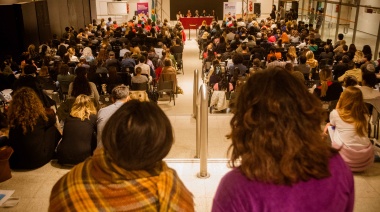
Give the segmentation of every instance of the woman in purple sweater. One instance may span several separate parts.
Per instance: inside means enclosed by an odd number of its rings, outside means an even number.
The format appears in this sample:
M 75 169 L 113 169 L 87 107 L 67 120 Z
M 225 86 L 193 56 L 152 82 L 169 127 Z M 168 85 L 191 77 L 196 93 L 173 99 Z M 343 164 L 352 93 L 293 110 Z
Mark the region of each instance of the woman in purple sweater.
M 230 164 L 234 168 L 222 178 L 213 201 L 212 211 L 343 211 L 352 211 L 354 203 L 354 186 L 352 173 L 340 156 L 321 136 L 322 132 L 321 127 L 324 112 L 317 97 L 308 92 L 307 88 L 293 76 L 279 68 L 255 73 L 248 80 L 242 88 L 238 97 L 231 123 L 232 131 L 229 136 L 232 140 Z

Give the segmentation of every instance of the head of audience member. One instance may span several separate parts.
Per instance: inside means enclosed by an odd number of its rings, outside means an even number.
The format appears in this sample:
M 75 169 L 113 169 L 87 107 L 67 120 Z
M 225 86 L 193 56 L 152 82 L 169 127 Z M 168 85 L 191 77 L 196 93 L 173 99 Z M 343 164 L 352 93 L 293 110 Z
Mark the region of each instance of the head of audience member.
M 115 59 L 115 52 L 111 51 L 109 53 L 109 59 Z
M 347 52 L 348 50 L 348 46 L 346 45 L 344 45 L 342 46 L 343 52 Z
M 343 86 L 346 87 L 353 86 L 357 86 L 358 84 L 358 82 L 355 76 L 349 75 L 345 77 L 343 81 Z
M 142 55 L 142 56 L 139 57 L 139 62 L 141 63 L 145 63 L 146 61 L 146 57 Z
M 372 55 L 372 51 L 370 45 L 364 45 L 362 51 L 364 55 Z
M 376 83 L 377 85 L 377 81 L 376 74 L 373 72 L 364 72 L 362 75 L 362 84 L 363 86 L 367 86 L 373 88 L 375 88 Z
M 70 115 L 73 117 L 75 117 L 81 119 L 81 121 L 84 121 L 86 119 L 90 119 L 90 115 L 95 115 L 97 112 L 96 108 L 95 108 L 93 100 L 88 96 L 83 94 L 81 94 L 77 96 L 73 105 L 71 109 Z
M 170 59 L 166 58 L 164 61 L 164 65 L 165 67 L 169 67 L 172 66 L 172 63 Z
M 31 65 L 27 64 L 26 66 L 25 64 L 24 70 L 24 74 L 27 75 L 35 75 L 37 71 L 37 68 L 33 65 Z
M 348 55 L 343 55 L 345 56 L 341 57 L 341 61 L 346 64 L 350 62 L 350 59 Z
M 299 60 L 300 62 L 300 64 L 305 64 L 307 60 L 307 59 L 305 55 L 301 55 Z
M 340 41 L 343 40 L 344 36 L 344 34 L 340 33 L 338 34 L 338 38 Z
M 32 132 L 37 124 L 38 119 L 41 118 L 46 121 L 48 120 L 43 104 L 38 96 L 34 90 L 28 87 L 22 87 L 15 91 L 12 97 L 8 111 L 8 121 L 10 127 L 21 127 L 24 135 L 28 132 Z
M 243 63 L 244 59 L 242 55 L 237 53 L 238 54 L 236 54 L 232 57 L 232 61 L 234 65 L 240 64 Z
M 284 67 L 284 69 L 290 73 L 294 71 L 294 67 L 292 63 L 286 63 Z
M 111 160 L 119 166 L 127 170 L 149 170 L 154 168 L 167 155 L 173 144 L 174 140 L 172 127 L 169 120 L 163 111 L 156 104 L 148 102 L 142 102 L 135 100 L 130 100 L 114 113 L 106 124 L 103 132 L 102 139 L 105 151 L 109 156 Z
M 136 74 L 137 76 L 141 75 L 142 71 L 142 68 L 140 67 L 136 67 Z
M 232 131 L 228 136 L 232 139 L 230 163 L 234 167 L 239 166 L 239 170 L 249 179 L 261 182 L 283 185 L 290 185 L 299 182 L 330 177 L 329 160 L 334 151 L 322 138 L 320 125 L 323 119 L 323 110 L 320 105 L 320 100 L 303 87 L 302 82 L 280 67 L 276 67 L 271 70 L 266 70 L 253 74 L 243 86 L 237 98 L 237 104 L 233 109 L 234 115 L 230 123 Z M 293 116 L 300 111 L 304 111 L 298 117 Z M 296 158 L 303 158 L 302 162 Z
M 270 62 L 273 62 L 277 60 L 277 57 L 275 55 L 271 55 L 273 56 L 270 56 Z
M 112 90 L 112 91 L 111 95 L 114 102 L 119 101 L 126 102 L 130 100 L 129 95 L 129 87 L 122 84 L 122 85 L 115 86 Z M 141 74 L 141 69 L 140 72 Z
M 71 95 L 71 96 L 76 97 L 82 94 L 89 96 L 92 94 L 92 91 L 87 78 L 87 69 L 83 67 L 77 67 L 79 68 L 75 69 L 76 76 L 73 82 L 73 89 Z
M 348 70 L 351 70 L 356 68 L 356 66 L 354 62 L 353 61 L 349 61 L 348 64 Z

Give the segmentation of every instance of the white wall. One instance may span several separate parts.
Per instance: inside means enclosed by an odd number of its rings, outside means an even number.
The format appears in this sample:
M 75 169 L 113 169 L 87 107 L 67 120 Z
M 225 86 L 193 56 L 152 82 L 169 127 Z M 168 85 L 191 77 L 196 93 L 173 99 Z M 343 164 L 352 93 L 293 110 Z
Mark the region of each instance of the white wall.
M 256 3 L 261 3 L 261 17 L 258 19 L 263 19 L 269 16 L 270 13 L 272 9 L 272 1 L 270 0 L 251 0 L 253 4 Z M 226 2 L 242 2 L 242 0 L 226 0 Z M 237 8 L 239 11 L 241 11 L 241 8 Z
M 380 20 L 380 14 L 376 13 L 368 14 L 370 13 L 365 13 L 365 8 L 361 7 L 359 10 L 359 18 L 357 28 L 357 30 L 368 33 L 369 34 L 374 35 L 376 36 L 378 32 Z

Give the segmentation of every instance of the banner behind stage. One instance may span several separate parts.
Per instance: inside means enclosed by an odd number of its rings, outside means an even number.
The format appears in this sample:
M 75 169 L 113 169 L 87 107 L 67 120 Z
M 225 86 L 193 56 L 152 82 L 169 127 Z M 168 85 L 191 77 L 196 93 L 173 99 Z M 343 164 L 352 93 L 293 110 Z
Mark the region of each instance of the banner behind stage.
M 139 2 L 141 3 L 137 3 L 137 12 L 140 17 L 140 14 L 148 15 L 148 9 L 149 11 L 148 2 Z
M 236 2 L 223 2 L 223 20 L 224 20 L 231 16 L 235 16 L 236 10 Z

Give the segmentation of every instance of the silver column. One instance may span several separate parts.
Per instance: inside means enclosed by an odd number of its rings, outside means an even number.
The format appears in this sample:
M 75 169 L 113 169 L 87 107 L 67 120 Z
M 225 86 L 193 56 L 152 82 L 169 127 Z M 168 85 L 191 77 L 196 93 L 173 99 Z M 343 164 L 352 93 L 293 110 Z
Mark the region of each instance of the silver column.
M 193 112 L 192 117 L 195 118 L 197 117 L 197 97 L 199 86 L 199 74 L 198 69 L 196 69 L 194 70 L 194 74 L 193 91 Z
M 199 91 L 198 98 L 199 102 L 198 107 L 197 123 L 197 124 L 200 123 L 200 131 L 199 135 L 200 141 L 200 171 L 197 175 L 198 178 L 207 178 L 211 175 L 207 172 L 207 165 L 208 143 L 208 97 L 207 86 L 206 84 L 202 84 L 200 89 Z M 197 128 L 198 130 L 198 125 Z

